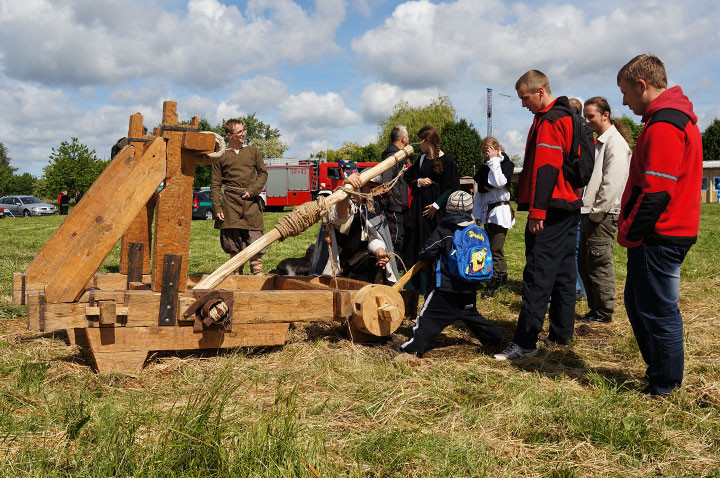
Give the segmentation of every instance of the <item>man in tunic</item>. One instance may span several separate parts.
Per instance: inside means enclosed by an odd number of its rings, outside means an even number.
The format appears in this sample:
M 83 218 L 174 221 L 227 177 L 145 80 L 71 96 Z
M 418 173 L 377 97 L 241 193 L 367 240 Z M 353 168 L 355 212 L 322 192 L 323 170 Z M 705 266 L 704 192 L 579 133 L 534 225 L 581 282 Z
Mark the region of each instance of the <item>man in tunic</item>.
M 216 215 L 215 228 L 220 230 L 220 241 L 222 249 L 233 257 L 262 236 L 264 232 L 263 207 L 259 195 L 267 181 L 267 174 L 261 153 L 257 147 L 244 145 L 245 132 L 243 123 L 235 118 L 226 122 L 224 127 L 229 143 L 228 147 L 220 160 L 212 165 L 211 198 Z M 262 250 L 251 258 L 250 269 L 252 274 L 262 275 L 262 255 L 266 250 Z M 238 272 L 242 274 L 242 265 Z

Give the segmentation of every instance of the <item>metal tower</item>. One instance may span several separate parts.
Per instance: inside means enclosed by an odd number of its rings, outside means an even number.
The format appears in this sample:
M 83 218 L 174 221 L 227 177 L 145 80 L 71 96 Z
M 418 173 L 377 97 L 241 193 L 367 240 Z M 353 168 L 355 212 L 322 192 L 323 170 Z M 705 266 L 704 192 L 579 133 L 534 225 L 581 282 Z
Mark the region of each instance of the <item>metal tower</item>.
M 487 137 L 492 136 L 492 88 L 487 88 Z

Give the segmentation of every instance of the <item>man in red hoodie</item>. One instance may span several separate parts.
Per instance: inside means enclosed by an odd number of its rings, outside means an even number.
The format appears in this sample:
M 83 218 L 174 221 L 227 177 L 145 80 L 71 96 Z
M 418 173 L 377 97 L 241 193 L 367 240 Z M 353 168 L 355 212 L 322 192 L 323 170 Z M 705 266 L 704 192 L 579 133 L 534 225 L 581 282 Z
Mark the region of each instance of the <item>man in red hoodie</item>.
M 628 179 L 622 198 L 618 229 L 618 242 L 628 249 L 627 272 L 624 297 L 626 310 L 643 358 L 648 366 L 646 373 L 648 385 L 642 392 L 653 395 L 667 395 L 682 383 L 684 363 L 682 316 L 678 307 L 680 268 L 685 256 L 696 240 L 699 227 L 700 205 L 700 189 L 702 173 L 702 142 L 692 104 L 678 85 L 668 89 L 664 64 L 655 56 L 644 54 L 637 56 L 620 69 L 616 80 L 623 95 L 623 104 L 642 117 L 643 128 L 632 156 Z
M 525 231 L 526 263 L 523 274 L 522 305 L 514 338 L 503 351 L 494 357 L 499 360 L 513 360 L 536 354 L 538 334 L 542 329 L 548 302 L 550 298 L 548 341 L 566 345 L 573 337 L 576 281 L 575 250 L 580 208 L 582 203 L 578 190 L 573 189 L 564 176 L 562 167 L 570 152 L 573 138 L 573 125 L 568 97 L 553 98 L 547 77 L 540 71 L 530 70 L 517 80 L 515 87 L 522 104 L 535 115 L 527 140 L 523 168 L 520 178 L 518 193 L 518 210 L 529 210 L 528 221 Z

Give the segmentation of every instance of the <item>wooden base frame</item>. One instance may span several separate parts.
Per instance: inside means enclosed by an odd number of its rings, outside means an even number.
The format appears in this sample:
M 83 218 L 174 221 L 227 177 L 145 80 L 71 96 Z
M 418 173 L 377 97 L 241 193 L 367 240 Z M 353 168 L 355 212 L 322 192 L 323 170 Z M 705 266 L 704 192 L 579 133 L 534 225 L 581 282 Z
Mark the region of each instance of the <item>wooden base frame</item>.
M 385 286 L 374 286 L 364 282 L 345 278 L 304 277 L 300 276 L 228 276 L 216 291 L 232 297 L 232 326 L 227 330 L 221 328 L 197 328 L 192 319 L 183 315 L 205 291 L 187 290 L 177 293 L 176 321 L 170 326 L 159 325 L 158 321 L 163 293 L 150 290 L 150 276 L 145 275 L 140 283 L 133 282 L 135 289 L 124 289 L 127 279 L 125 274 L 96 274 L 76 302 L 67 303 L 46 303 L 43 292 L 28 292 L 25 299 L 28 305 L 28 328 L 39 332 L 66 329 L 72 345 L 90 348 L 98 373 L 136 373 L 141 370 L 150 351 L 194 350 L 258 346 L 284 345 L 290 324 L 294 322 L 344 322 L 348 324 L 350 338 L 356 342 L 374 341 L 393 332 L 386 322 L 367 331 L 379 299 L 365 300 L 369 288 L 378 287 L 371 293 L 407 318 L 414 318 L 418 294 L 411 291 L 396 292 Z M 204 279 L 199 274 L 187 277 L 188 288 Z M 378 321 L 384 321 L 383 310 L 378 308 Z M 19 284 L 23 278 L 16 276 Z

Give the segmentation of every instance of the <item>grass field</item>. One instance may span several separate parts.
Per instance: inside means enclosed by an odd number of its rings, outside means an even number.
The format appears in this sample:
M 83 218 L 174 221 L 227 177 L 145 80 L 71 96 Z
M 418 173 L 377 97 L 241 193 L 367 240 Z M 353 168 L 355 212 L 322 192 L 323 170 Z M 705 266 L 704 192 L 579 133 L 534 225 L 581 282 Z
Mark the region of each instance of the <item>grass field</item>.
M 421 359 L 397 355 L 391 347 L 411 335 L 410 325 L 403 326 L 389 344 L 367 346 L 349 343 L 342 326 L 308 325 L 291 328 L 287 346 L 220 352 L 160 354 L 152 357 L 139 375 L 96 375 L 90 371 L 91 358 L 79 348 L 67 346 L 64 333 L 36 334 L 25 330 L 25 307 L 10 305 L 11 273 L 23 270 L 62 220 L 62 216 L 0 220 L 0 476 L 279 477 L 672 476 L 720 476 L 720 206 L 703 204 L 700 238 L 683 264 L 680 305 L 685 319 L 686 375 L 682 389 L 663 400 L 642 396 L 644 367 L 623 309 L 622 294 L 625 275 L 625 250 L 616 248 L 616 272 L 619 300 L 612 324 L 576 325 L 576 338 L 568 348 L 541 347 L 538 356 L 515 363 L 495 362 L 491 356 L 497 349 L 484 349 L 464 327 L 448 328 L 438 339 L 438 347 Z M 518 226 L 509 233 L 506 248 L 511 280 L 509 289 L 500 291 L 493 300 L 479 301 L 480 311 L 499 326 L 507 340 L 512 336 L 519 309 L 523 260 L 522 230 L 526 216 L 519 213 Z M 210 222 L 193 221 L 189 272 L 210 272 L 226 260 Z M 265 257 L 266 271 L 284 257 L 301 256 L 318 231 L 316 226 L 299 237 L 272 246 Z M 101 267 L 101 272 L 117 272 L 118 247 Z M 267 213 L 265 226 L 272 227 L 280 213 Z M 584 302 L 576 310 L 578 317 L 588 311 Z

